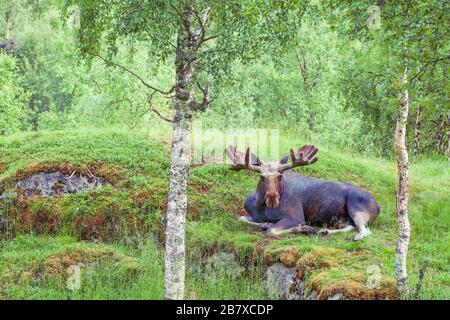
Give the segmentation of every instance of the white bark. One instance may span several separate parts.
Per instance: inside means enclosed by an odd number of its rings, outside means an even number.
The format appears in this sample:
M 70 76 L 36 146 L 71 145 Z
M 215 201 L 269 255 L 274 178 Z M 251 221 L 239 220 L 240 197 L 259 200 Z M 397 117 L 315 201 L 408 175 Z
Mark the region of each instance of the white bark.
M 397 161 L 398 173 L 397 201 L 396 210 L 398 225 L 398 237 L 396 251 L 395 269 L 396 273 L 398 296 L 402 299 L 408 299 L 410 296 L 410 291 L 408 283 L 407 264 L 407 257 L 410 234 L 410 227 L 408 215 L 408 200 L 409 196 L 408 185 L 408 154 L 406 146 L 406 126 L 409 109 L 409 100 L 407 84 L 407 75 L 408 69 L 407 62 L 405 59 L 400 82 L 402 93 L 401 100 L 398 108 L 398 112 L 395 139 L 395 152 Z
M 170 181 L 168 200 L 166 234 L 165 247 L 166 245 L 165 264 L 165 280 L 164 293 L 166 299 L 175 300 L 184 299 L 185 264 L 185 228 L 187 205 L 187 191 L 189 174 L 190 156 L 190 139 L 191 123 L 189 119 L 183 119 L 182 121 L 174 123 L 172 138 L 172 143 Z
M 184 298 L 185 267 L 185 228 L 188 199 L 188 185 L 190 166 L 190 137 L 192 125 L 192 119 L 194 98 L 192 84 L 192 80 L 194 73 L 195 51 L 195 38 L 190 28 L 195 18 L 192 7 L 186 5 L 183 12 L 184 25 L 180 28 L 177 39 L 176 64 L 176 98 L 173 123 L 170 180 L 168 198 L 168 205 L 166 217 L 167 222 L 165 236 L 165 268 L 164 291 L 165 299 L 180 300 Z

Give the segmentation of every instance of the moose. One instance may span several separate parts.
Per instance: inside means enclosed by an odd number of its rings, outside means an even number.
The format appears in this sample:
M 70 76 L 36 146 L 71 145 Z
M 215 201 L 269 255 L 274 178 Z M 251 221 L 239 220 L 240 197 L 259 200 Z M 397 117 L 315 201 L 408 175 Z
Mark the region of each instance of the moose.
M 380 211 L 380 207 L 370 193 L 353 184 L 333 181 L 328 181 L 316 178 L 303 176 L 294 172 L 292 169 L 299 166 L 311 165 L 318 160 L 317 156 L 318 148 L 313 145 L 305 145 L 298 149 L 297 154 L 291 149 L 290 154 L 284 157 L 278 162 L 264 163 L 247 148 L 245 153 L 232 146 L 225 150 L 232 163 L 228 169 L 238 171 L 244 169 L 259 173 L 260 178 L 255 192 L 250 195 L 245 202 L 244 208 L 248 215 L 240 218 L 244 222 L 257 226 L 271 234 L 277 234 L 294 232 L 310 234 L 316 234 L 315 229 L 309 225 L 335 225 L 336 229 L 320 229 L 319 234 L 326 235 L 341 232 L 348 232 L 357 229 L 358 233 L 354 236 L 352 240 L 360 240 L 371 234 L 368 224 L 375 220 Z

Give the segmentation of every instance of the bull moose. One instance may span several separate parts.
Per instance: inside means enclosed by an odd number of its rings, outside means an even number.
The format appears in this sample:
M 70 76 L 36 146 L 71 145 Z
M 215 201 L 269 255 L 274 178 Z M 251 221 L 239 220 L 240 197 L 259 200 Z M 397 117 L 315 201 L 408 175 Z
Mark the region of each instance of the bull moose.
M 352 184 L 325 180 L 303 176 L 292 171 L 294 167 L 310 165 L 318 160 L 317 156 L 318 148 L 313 145 L 305 145 L 298 149 L 297 155 L 292 148 L 289 155 L 274 163 L 263 163 L 247 148 L 245 153 L 232 146 L 225 150 L 232 163 L 229 169 L 238 171 L 244 169 L 258 172 L 260 176 L 256 191 L 249 196 L 245 203 L 245 210 L 249 216 L 242 216 L 240 219 L 247 223 L 259 226 L 271 234 L 294 232 L 312 234 L 316 233 L 314 228 L 308 225 L 337 225 L 337 229 L 323 229 L 318 232 L 323 235 L 350 231 L 356 228 L 359 233 L 353 237 L 353 240 L 359 240 L 371 234 L 368 224 L 375 220 L 380 211 L 380 207 L 370 193 Z

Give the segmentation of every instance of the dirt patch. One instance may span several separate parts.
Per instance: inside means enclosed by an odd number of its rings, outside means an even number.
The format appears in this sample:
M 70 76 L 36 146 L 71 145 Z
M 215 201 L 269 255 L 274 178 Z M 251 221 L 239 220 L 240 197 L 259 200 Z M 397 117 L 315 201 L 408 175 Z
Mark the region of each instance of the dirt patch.
M 199 159 L 190 165 L 194 168 L 210 164 L 223 164 L 223 159 L 218 157 L 208 156 L 204 156 L 202 155 L 201 159 Z
M 191 181 L 190 184 L 195 190 L 196 191 L 202 194 L 206 195 L 210 194 L 211 190 L 211 187 L 209 186 L 203 185 L 195 181 Z
M 30 212 L 27 208 L 22 214 L 20 218 L 21 223 L 20 227 L 21 231 L 26 232 L 33 232 L 39 235 L 54 235 L 57 233 L 59 225 L 59 215 L 55 213 L 44 208 L 35 213 Z
M 75 221 L 75 225 L 79 235 L 82 240 L 97 240 L 106 238 L 104 233 L 107 233 L 106 227 L 107 228 L 106 224 L 105 217 L 97 214 L 98 215 L 84 216 L 79 216 Z

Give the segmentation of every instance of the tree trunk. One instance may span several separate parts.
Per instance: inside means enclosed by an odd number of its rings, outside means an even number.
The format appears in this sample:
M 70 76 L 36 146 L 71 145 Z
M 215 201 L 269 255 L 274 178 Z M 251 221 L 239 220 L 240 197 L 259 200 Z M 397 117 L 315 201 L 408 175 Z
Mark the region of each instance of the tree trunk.
M 406 59 L 403 63 L 403 68 L 400 82 L 402 93 L 400 103 L 398 107 L 398 112 L 394 145 L 397 162 L 398 174 L 398 182 L 396 202 L 396 211 L 399 229 L 396 251 L 395 272 L 396 270 L 397 288 L 398 294 L 400 299 L 407 299 L 411 296 L 408 282 L 407 267 L 407 255 L 410 236 L 410 227 L 408 215 L 408 200 L 409 196 L 408 185 L 408 154 L 406 144 L 406 126 L 409 109 L 409 100 L 407 83 L 408 67 Z
M 443 116 L 442 119 L 441 123 L 439 127 L 439 133 L 438 144 L 437 148 L 438 154 L 440 154 L 444 155 L 445 153 L 445 138 L 449 136 L 450 132 L 449 133 L 450 123 L 450 116 L 446 115 L 448 116 Z
M 421 117 L 422 113 L 422 108 L 419 106 L 416 112 L 416 118 L 414 132 L 414 148 L 413 152 L 414 156 L 417 156 L 419 152 L 420 146 L 420 133 L 422 121 Z
M 165 270 L 164 293 L 166 299 L 179 300 L 184 298 L 185 264 L 185 228 L 187 205 L 188 182 L 190 169 L 190 137 L 192 125 L 192 114 L 191 105 L 193 98 L 192 78 L 194 71 L 194 53 L 191 34 L 189 29 L 193 19 L 192 10 L 184 9 L 185 25 L 179 31 L 177 39 L 176 60 L 176 93 L 173 124 L 170 178 L 166 219 L 165 246 Z
M 436 153 L 439 154 L 441 153 L 441 148 L 444 134 L 445 126 L 444 120 L 442 115 L 438 115 L 440 116 L 434 121 L 433 121 L 436 125 L 435 141 L 434 142 Z

